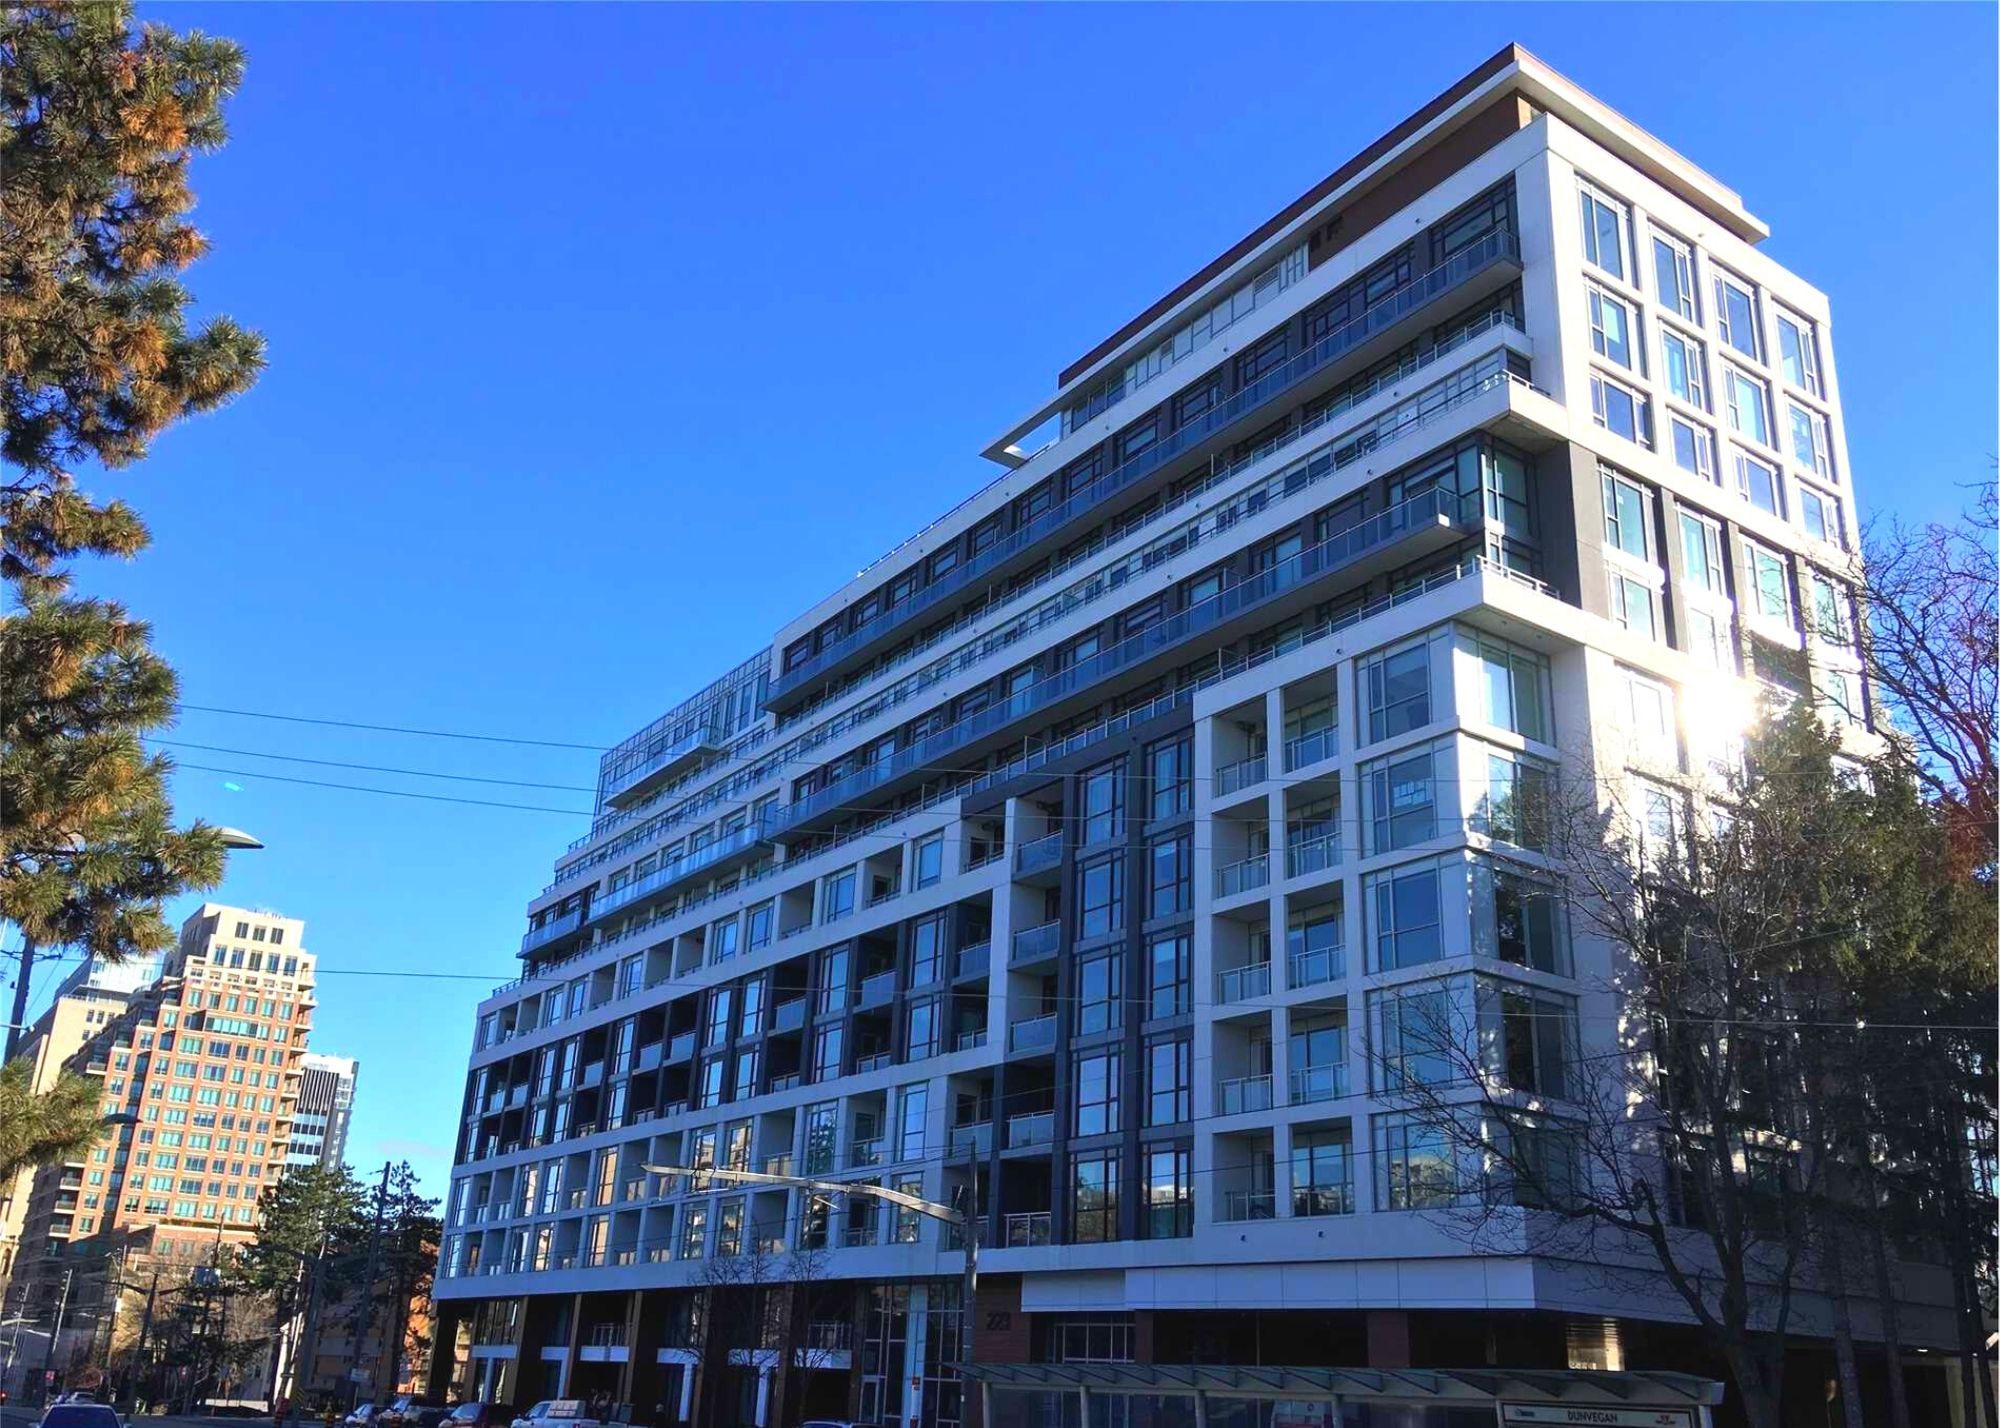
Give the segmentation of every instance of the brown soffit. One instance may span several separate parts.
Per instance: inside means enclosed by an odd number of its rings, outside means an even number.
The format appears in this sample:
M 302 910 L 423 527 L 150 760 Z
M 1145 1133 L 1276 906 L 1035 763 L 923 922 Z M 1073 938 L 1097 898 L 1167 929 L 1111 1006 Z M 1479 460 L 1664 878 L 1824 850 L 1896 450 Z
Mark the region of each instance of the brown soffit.
M 1529 56 L 1519 45 L 1510 43 L 1375 141 L 1253 231 L 1061 372 L 1057 381 L 1060 389 L 1256 248 L 1494 76 Z

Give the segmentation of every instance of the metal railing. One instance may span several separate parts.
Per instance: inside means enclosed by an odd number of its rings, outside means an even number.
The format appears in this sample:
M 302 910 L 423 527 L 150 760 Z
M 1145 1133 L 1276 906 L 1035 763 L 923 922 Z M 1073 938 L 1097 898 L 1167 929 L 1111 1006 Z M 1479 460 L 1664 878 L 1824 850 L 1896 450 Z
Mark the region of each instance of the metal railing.
M 1297 1217 L 1313 1217 L 1354 1213 L 1354 1193 L 1351 1181 L 1342 1181 L 1294 1186 L 1292 1201 L 1292 1214 Z
M 1030 873 L 1053 867 L 1060 863 L 1063 844 L 1063 834 L 1059 831 L 1020 845 L 1016 854 L 1015 869 L 1017 873 Z
M 1012 937 L 1010 962 L 1017 964 L 1053 953 L 1059 944 L 1061 927 L 1059 921 L 1051 921 L 1043 924 L 1016 932 Z
M 1267 961 L 1224 970 L 1217 974 L 1217 1003 L 1226 1004 L 1267 996 L 1271 990 L 1271 964 Z
M 1217 767 L 1214 777 L 1214 792 L 1217 797 L 1227 796 L 1245 787 L 1264 781 L 1268 775 L 1268 760 L 1266 755 L 1260 754 Z
M 1287 978 L 1289 987 L 1293 989 L 1317 985 L 1343 979 L 1346 975 L 1344 947 L 1293 952 L 1288 955 Z
M 1289 773 L 1334 757 L 1339 751 L 1338 726 L 1329 726 L 1290 738 L 1284 744 L 1285 768 Z
M 1056 1029 L 1056 1017 L 1052 1013 L 1041 1017 L 1010 1023 L 1008 1030 L 1008 1046 L 1010 1051 L 1018 1052 L 1048 1048 L 1054 1044 Z
M 955 977 L 983 976 L 990 970 L 990 943 L 984 942 L 959 949 L 955 956 Z
M 1234 1189 L 1225 1191 L 1218 1219 L 1223 1222 L 1241 1222 L 1276 1218 L 1277 1204 L 1275 1191 L 1268 1189 Z
M 1298 877 L 1332 868 L 1341 862 L 1340 842 L 1338 832 L 1316 836 L 1288 846 L 1286 852 L 1288 877 Z
M 1339 1099 L 1346 1095 L 1347 1078 L 1346 1066 L 1342 1063 L 1295 1067 L 1290 1070 L 1290 1103 L 1296 1105 Z
M 1216 868 L 1216 894 L 1218 898 L 1233 896 L 1267 886 L 1270 878 L 1269 855 L 1262 853 Z
M 1273 1105 L 1273 1088 L 1271 1074 L 1228 1079 L 1219 1084 L 1220 1115 L 1230 1115 L 1271 1109 Z
M 1009 1150 L 1053 1143 L 1055 1130 L 1055 1114 L 1053 1110 L 1011 1115 L 1006 1120 L 1006 1144 Z
M 1052 1243 L 1052 1211 L 1007 1214 L 1004 1218 L 1005 1244 L 1006 1248 L 1042 1247 Z

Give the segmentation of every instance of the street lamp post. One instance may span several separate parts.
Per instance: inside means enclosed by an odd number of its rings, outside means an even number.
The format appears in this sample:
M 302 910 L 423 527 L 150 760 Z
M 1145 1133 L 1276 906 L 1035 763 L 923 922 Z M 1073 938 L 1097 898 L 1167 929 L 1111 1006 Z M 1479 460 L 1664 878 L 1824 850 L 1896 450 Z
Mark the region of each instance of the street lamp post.
M 973 1319 L 977 1288 L 979 1233 L 976 1163 L 968 1179 L 967 1204 L 963 1210 L 877 1185 L 817 1180 L 806 1177 L 712 1167 L 692 1168 L 647 1164 L 640 1167 L 649 1173 L 678 1176 L 706 1176 L 736 1184 L 758 1184 L 804 1189 L 818 1195 L 862 1195 L 959 1227 L 964 1248 L 961 1294 L 960 1354 L 962 1367 L 969 1367 L 973 1360 Z

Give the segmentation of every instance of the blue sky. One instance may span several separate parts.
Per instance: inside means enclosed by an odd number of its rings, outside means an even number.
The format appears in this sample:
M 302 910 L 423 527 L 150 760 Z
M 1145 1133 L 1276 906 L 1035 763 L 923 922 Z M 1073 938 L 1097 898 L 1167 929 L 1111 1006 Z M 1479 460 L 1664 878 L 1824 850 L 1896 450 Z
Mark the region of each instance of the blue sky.
M 177 5 L 141 14 L 238 38 L 252 57 L 229 148 L 194 169 L 213 254 L 192 275 L 199 300 L 268 334 L 270 373 L 234 408 L 171 433 L 144 467 L 101 483 L 148 514 L 158 543 L 132 567 L 90 569 L 84 582 L 149 616 L 194 705 L 600 745 L 616 740 L 769 639 L 774 628 L 989 476 L 976 451 L 1052 389 L 1055 371 L 1502 44 L 1515 39 L 1739 190 L 1774 232 L 1768 250 L 1830 293 L 1856 480 L 1866 508 L 1937 517 L 1956 507 L 1956 483 L 1989 479 L 1995 440 L 1994 13 L 1986 6 L 843 7 Z M 396 736 L 189 711 L 172 738 L 221 748 L 566 786 L 508 789 L 184 749 L 176 781 L 180 812 L 252 829 L 270 848 L 238 857 L 218 897 L 302 916 L 325 974 L 314 1046 L 364 1061 L 350 1159 L 411 1158 L 436 1190 L 445 1182 L 475 1001 L 514 972 L 525 904 L 586 818 L 591 753 Z M 579 810 L 571 815 L 436 803 L 278 782 L 270 774 Z M 472 980 L 356 976 L 415 970 Z

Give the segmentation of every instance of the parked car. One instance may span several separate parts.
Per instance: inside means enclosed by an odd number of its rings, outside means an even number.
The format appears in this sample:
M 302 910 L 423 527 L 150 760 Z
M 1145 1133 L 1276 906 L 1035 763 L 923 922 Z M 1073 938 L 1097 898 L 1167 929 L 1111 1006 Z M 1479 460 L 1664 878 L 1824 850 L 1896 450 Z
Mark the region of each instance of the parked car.
M 396 1397 L 377 1416 L 371 1428 L 434 1428 L 446 1415 L 446 1406 L 441 1400 L 422 1395 L 408 1394 Z M 431 1415 L 427 1422 L 424 1416 L 427 1412 Z
M 468 1402 L 459 1405 L 448 1414 L 444 1421 L 448 1428 L 498 1428 L 509 1421 L 508 1417 L 498 1405 L 481 1402 Z
M 525 1413 L 512 1419 L 511 1428 L 600 1428 L 599 1420 L 582 1414 L 583 1403 L 579 1400 L 545 1400 L 536 1403 Z
M 346 1417 L 344 1421 L 346 1428 L 375 1428 L 379 1416 L 384 1410 L 385 1406 L 379 1406 L 371 1401 L 365 1401 L 358 1404 Z

